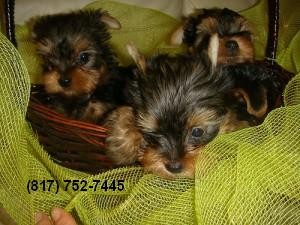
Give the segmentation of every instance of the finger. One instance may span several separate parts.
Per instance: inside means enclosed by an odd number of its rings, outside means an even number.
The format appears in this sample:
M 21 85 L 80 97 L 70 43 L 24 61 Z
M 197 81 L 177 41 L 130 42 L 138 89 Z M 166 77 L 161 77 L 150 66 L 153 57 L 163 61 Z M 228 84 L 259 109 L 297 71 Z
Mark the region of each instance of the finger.
M 38 225 L 52 225 L 50 218 L 45 214 L 40 212 L 39 212 L 37 214 L 36 212 L 35 219 L 35 224 Z
M 55 225 L 77 225 L 76 221 L 74 219 L 71 215 L 63 209 L 59 208 L 56 208 L 52 209 L 51 214 L 52 220 L 53 220 Z

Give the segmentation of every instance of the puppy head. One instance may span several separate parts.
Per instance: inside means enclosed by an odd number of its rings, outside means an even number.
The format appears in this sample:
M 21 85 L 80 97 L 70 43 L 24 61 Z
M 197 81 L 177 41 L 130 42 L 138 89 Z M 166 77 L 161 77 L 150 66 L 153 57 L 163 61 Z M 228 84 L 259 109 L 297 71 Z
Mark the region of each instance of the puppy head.
M 215 80 L 215 76 L 212 76 L 208 67 L 201 60 L 186 56 L 179 56 L 172 58 L 165 55 L 161 55 L 140 63 L 146 67 L 139 66 L 135 72 L 137 77 L 130 88 L 130 93 L 137 116 L 137 126 L 144 138 L 144 146 L 139 156 L 139 160 L 143 165 L 146 171 L 149 171 L 161 176 L 170 178 L 181 177 L 194 177 L 194 172 L 195 160 L 201 148 L 213 139 L 218 133 L 220 124 L 226 113 L 223 98 L 223 94 L 231 87 L 231 83 L 226 76 L 221 77 Z
M 139 113 L 137 123 L 140 130 L 143 136 L 145 145 L 144 144 L 143 150 L 140 154 L 139 160 L 146 170 L 167 178 L 184 177 L 194 178 L 195 169 L 195 161 L 202 148 L 218 134 L 220 125 L 224 114 L 212 108 L 200 107 L 184 113 L 184 118 L 181 112 L 169 112 L 168 115 L 163 116 L 152 112 L 144 111 Z M 169 119 L 164 118 L 168 116 Z
M 99 10 L 94 11 L 80 11 L 63 14 L 58 14 L 41 17 L 37 19 L 33 25 L 33 38 L 37 48 L 37 53 L 42 57 L 44 70 L 43 77 L 46 92 L 53 94 L 57 94 L 66 97 L 76 97 L 88 95 L 94 91 L 97 87 L 106 82 L 109 78 L 109 73 L 116 65 L 115 57 L 108 43 L 110 36 L 107 30 L 108 27 L 116 29 L 120 26 L 117 20 L 110 16 L 106 13 Z
M 254 49 L 252 41 L 252 33 L 249 25 L 246 19 L 237 13 L 228 9 L 207 9 L 199 10 L 186 19 L 183 25 L 178 28 L 173 34 L 171 38 L 171 43 L 178 44 L 185 43 L 188 47 L 191 54 L 198 54 L 208 50 L 212 47 L 211 40 L 212 36 L 217 35 L 218 39 L 218 45 L 216 46 L 216 41 L 213 45 L 213 48 L 218 48 L 219 55 L 217 59 L 218 63 L 237 63 L 249 61 L 252 61 L 254 56 Z

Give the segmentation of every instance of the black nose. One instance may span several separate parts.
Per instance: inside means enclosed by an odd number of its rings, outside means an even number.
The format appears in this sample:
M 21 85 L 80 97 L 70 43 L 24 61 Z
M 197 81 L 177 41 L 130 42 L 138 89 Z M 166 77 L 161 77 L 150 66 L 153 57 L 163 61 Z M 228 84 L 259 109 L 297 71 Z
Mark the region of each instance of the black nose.
M 227 41 L 225 44 L 225 47 L 229 50 L 234 51 L 238 49 L 239 47 L 238 43 L 236 41 L 232 40 L 229 40 L 231 41 Z
M 180 162 L 174 161 L 175 162 L 170 162 L 165 165 L 166 169 L 171 172 L 174 173 L 178 173 L 182 171 L 182 164 Z
M 62 79 L 59 79 L 59 84 L 63 87 L 68 87 L 70 85 L 71 81 L 71 79 L 64 78 L 60 78 Z

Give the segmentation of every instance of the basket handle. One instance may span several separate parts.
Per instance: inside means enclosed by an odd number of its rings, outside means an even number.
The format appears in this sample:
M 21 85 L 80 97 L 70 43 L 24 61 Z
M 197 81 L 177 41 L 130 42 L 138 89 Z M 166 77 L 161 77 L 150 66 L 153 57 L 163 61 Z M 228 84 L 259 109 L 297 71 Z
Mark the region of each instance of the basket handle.
M 279 0 L 268 0 L 268 35 L 266 48 L 265 53 L 265 59 L 271 63 L 272 65 L 275 63 L 277 47 L 278 42 L 279 24 Z
M 3 0 L 2 2 L 1 0 L 1 5 L 0 7 L 2 16 L 1 21 L 1 28 L 4 34 L 6 34 L 6 37 L 12 42 L 15 47 L 17 47 L 17 44 L 15 36 L 15 28 L 14 13 L 15 1 L 13 0 Z

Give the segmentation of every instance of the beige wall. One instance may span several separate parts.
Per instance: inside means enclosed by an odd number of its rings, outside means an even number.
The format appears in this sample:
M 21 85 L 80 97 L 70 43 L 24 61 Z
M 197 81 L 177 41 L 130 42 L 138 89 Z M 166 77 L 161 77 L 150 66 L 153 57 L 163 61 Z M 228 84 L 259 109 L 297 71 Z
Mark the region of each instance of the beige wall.
M 192 11 L 196 7 L 205 8 L 218 6 L 221 7 L 227 7 L 238 11 L 249 7 L 254 4 L 255 0 L 114 0 L 120 2 L 137 5 L 141 6 L 160 10 L 174 17 L 179 18 L 183 15 L 185 15 Z M 16 22 L 17 23 L 21 24 L 28 19 L 33 16 L 38 15 L 48 14 L 60 12 L 77 9 L 82 7 L 96 0 L 16 0 L 15 14 Z

